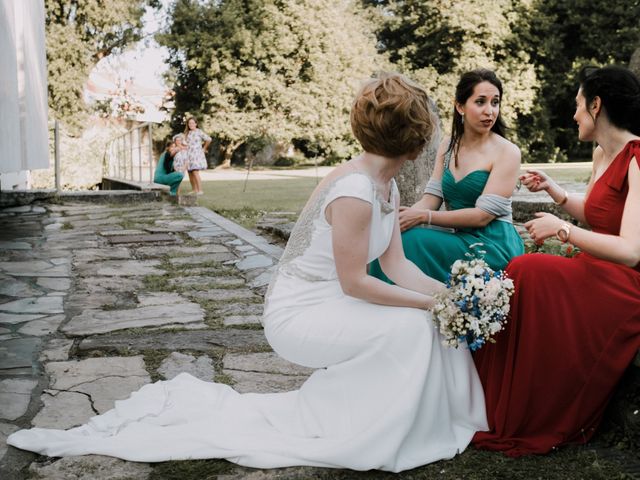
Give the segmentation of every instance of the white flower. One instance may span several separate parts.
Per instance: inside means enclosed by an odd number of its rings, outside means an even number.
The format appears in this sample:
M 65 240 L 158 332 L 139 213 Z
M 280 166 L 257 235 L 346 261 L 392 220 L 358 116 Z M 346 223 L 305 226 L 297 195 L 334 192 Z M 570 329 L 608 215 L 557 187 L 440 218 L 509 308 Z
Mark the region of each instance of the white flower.
M 443 338 L 442 344 L 456 348 L 468 338 L 470 344 L 472 339 L 481 338 L 488 340 L 502 329 L 510 309 L 509 299 L 513 291 L 513 282 L 502 273 L 492 271 L 484 260 L 475 257 L 468 260 L 456 260 L 452 266 L 451 271 L 450 288 L 437 296 L 435 304 L 432 310 L 433 314 L 432 318 Z

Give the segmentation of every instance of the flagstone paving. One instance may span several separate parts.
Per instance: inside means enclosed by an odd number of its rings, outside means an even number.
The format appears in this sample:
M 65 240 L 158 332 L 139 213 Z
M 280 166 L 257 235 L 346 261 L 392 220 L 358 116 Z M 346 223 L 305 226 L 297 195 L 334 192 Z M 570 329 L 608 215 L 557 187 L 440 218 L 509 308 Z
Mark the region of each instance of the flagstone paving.
M 39 427 L 71 428 L 113 407 L 115 401 L 122 399 L 149 382 L 171 378 L 185 371 L 203 380 L 230 383 L 238 392 L 276 392 L 298 388 L 313 370 L 288 363 L 273 353 L 264 337 L 260 322 L 264 292 L 283 248 L 207 209 L 156 202 L 111 205 L 84 203 L 42 204 L 0 209 L 0 479 L 25 479 L 222 479 L 491 478 L 477 474 L 479 461 L 493 468 L 501 478 L 531 478 L 531 472 L 546 471 L 546 478 L 598 478 L 604 467 L 593 467 L 598 460 L 610 471 L 619 472 L 627 460 L 604 460 L 591 450 L 557 454 L 517 463 L 495 454 L 470 450 L 450 462 L 442 462 L 398 475 L 311 468 L 256 470 L 239 467 L 222 460 L 212 460 L 142 464 L 101 456 L 46 458 L 5 446 L 6 437 L 18 428 Z

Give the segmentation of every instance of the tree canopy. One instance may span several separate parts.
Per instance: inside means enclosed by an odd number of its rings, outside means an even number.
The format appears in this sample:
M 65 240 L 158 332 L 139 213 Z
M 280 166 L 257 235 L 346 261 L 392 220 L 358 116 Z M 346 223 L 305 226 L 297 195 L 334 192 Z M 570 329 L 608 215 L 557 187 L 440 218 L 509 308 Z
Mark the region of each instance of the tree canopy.
M 586 157 L 591 147 L 578 142 L 572 114 L 577 87 L 576 73 L 583 64 L 627 64 L 634 50 L 640 47 L 640 0 L 394 0 L 172 0 L 166 29 L 155 37 L 170 50 L 171 78 L 176 95 L 171 127 L 182 130 L 186 116 L 195 115 L 202 125 L 223 147 L 227 159 L 240 144 L 255 150 L 266 143 L 296 146 L 306 155 L 334 159 L 346 158 L 356 150 L 350 134 L 348 114 L 353 95 L 360 82 L 380 70 L 401 70 L 426 86 L 439 107 L 446 129 L 450 120 L 455 86 L 461 72 L 480 67 L 493 68 L 504 83 L 503 113 L 510 128 L 508 137 L 521 147 L 525 160 L 554 161 Z M 50 106 L 56 116 L 69 124 L 81 125 L 85 108 L 81 90 L 91 67 L 103 56 L 122 49 L 141 37 L 141 18 L 146 5 L 160 7 L 160 0 L 45 0 Z
M 432 90 L 446 116 L 450 111 L 457 77 L 466 70 L 481 67 L 493 68 L 503 82 L 505 90 L 503 112 L 511 128 L 509 137 L 521 146 L 525 160 L 554 161 L 587 155 L 589 146 L 578 142 L 572 115 L 577 88 L 576 73 L 581 66 L 588 63 L 600 65 L 612 63 L 627 64 L 633 51 L 640 46 L 640 0 L 498 0 L 491 2 L 479 0 L 361 0 L 377 18 L 377 34 L 380 51 L 388 53 L 393 63 L 415 76 Z
M 119 51 L 140 38 L 142 24 L 141 20 L 146 6 L 159 6 L 159 0 L 45 0 L 45 15 L 46 49 L 48 73 L 49 106 L 55 117 L 64 121 L 68 126 L 77 128 L 82 124 L 86 109 L 83 99 L 83 87 L 91 68 L 103 57 L 115 51 Z
M 366 18 L 352 1 L 327 2 L 323 0 L 232 0 L 204 3 L 193 0 L 177 0 L 172 13 L 173 21 L 167 33 L 158 36 L 158 41 L 172 51 L 171 62 L 177 73 L 174 127 L 182 126 L 186 115 L 200 116 L 205 128 L 227 147 L 227 157 L 235 147 L 246 141 L 258 143 L 266 139 L 277 142 L 295 142 L 309 153 L 344 158 L 353 152 L 355 145 L 350 135 L 348 115 L 354 93 L 360 82 L 387 65 L 383 57 L 376 52 L 374 35 Z

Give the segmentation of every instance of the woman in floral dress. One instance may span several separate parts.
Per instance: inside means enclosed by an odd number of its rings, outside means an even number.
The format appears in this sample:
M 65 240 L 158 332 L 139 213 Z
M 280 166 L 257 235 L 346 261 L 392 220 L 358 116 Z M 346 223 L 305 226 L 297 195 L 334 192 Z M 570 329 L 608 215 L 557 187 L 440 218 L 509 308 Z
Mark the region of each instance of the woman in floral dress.
M 188 159 L 187 164 L 187 169 L 192 189 L 197 195 L 203 195 L 199 170 L 203 170 L 207 168 L 207 163 L 205 155 L 211 142 L 211 137 L 206 134 L 197 127 L 197 120 L 192 117 L 187 120 L 187 125 L 184 134 L 185 140 L 188 147 L 187 154 Z

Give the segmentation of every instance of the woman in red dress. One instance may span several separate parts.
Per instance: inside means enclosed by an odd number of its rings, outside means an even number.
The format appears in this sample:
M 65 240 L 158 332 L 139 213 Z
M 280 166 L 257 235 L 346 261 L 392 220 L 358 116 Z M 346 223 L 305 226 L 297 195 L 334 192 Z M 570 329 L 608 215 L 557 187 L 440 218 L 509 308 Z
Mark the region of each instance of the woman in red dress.
M 505 330 L 496 337 L 497 343 L 485 346 L 474 357 L 484 389 L 490 431 L 475 434 L 474 443 L 479 448 L 502 451 L 511 456 L 548 452 L 556 446 L 567 443 L 584 443 L 590 439 L 599 423 L 606 405 L 618 381 L 640 348 L 640 81 L 629 71 L 620 67 L 590 68 L 581 71 L 575 116 L 581 141 L 595 141 L 598 145 L 593 154 L 593 171 L 585 199 L 570 195 L 541 171 L 528 171 L 520 180 L 531 191 L 546 191 L 556 203 L 578 220 L 590 226 L 591 230 L 580 228 L 547 213 L 539 213 L 525 225 L 533 240 L 539 243 L 552 236 L 576 246 L 583 252 L 571 258 L 536 253 L 515 257 L 506 268 L 516 287 L 511 303 L 512 313 Z

